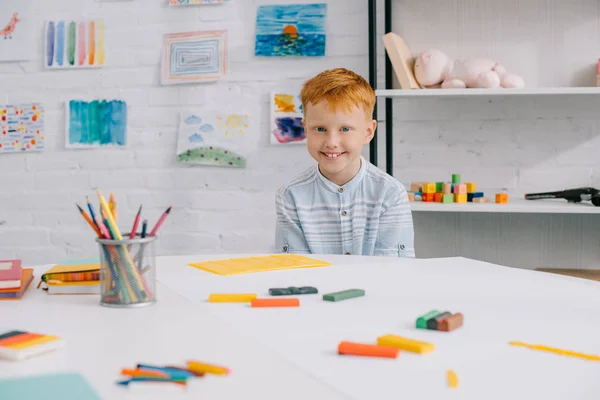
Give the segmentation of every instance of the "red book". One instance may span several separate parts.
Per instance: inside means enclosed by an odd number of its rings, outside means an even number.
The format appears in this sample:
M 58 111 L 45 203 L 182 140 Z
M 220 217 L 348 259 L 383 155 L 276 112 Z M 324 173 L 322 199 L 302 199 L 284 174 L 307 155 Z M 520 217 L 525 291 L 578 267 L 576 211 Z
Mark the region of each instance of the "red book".
M 0 289 L 9 289 L 18 288 L 21 286 L 22 268 L 22 264 L 21 260 L 0 260 Z

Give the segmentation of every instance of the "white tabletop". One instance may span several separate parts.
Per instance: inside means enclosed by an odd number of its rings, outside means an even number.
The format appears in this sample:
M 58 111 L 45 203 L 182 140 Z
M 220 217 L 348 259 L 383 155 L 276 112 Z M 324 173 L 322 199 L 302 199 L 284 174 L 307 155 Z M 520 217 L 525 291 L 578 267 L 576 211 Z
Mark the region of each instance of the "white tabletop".
M 254 341 L 236 332 L 208 312 L 197 307 L 160 283 L 157 287 L 157 303 L 151 307 L 132 309 L 116 309 L 99 306 L 99 295 L 50 295 L 35 287 L 45 267 L 36 268 L 34 283 L 21 301 L 0 301 L 0 327 L 57 335 L 67 340 L 66 346 L 57 351 L 19 362 L 0 361 L 0 379 L 30 375 L 72 371 L 81 373 L 104 400 L 128 399 L 161 400 L 167 398 L 216 399 L 256 398 L 280 400 L 284 392 L 286 399 L 322 398 L 340 400 L 347 398 Z M 175 385 L 156 385 L 140 384 L 126 388 L 114 383 L 123 378 L 120 373 L 121 368 L 134 368 L 137 363 L 160 365 L 183 365 L 190 359 L 226 366 L 232 370 L 229 376 L 214 375 L 191 381 L 186 391 Z M 166 258 L 160 261 L 165 268 L 171 262 Z M 257 397 L 246 397 L 249 393 Z
M 235 329 L 255 339 L 322 381 L 357 400 L 416 398 L 502 399 L 525 398 L 564 399 L 595 399 L 600 389 L 600 363 L 510 346 L 508 341 L 519 341 L 600 355 L 600 283 L 541 272 L 504 267 L 462 258 L 418 260 L 341 256 L 315 256 L 334 263 L 332 267 L 221 277 L 187 266 L 189 262 L 225 256 L 178 257 L 161 261 L 159 280 L 194 302 L 199 310 L 210 311 Z M 401 352 L 399 359 L 376 359 L 363 357 L 341 356 L 336 353 L 338 343 L 343 340 L 374 343 L 377 337 L 389 333 L 430 342 L 437 346 L 433 353 L 423 355 Z M 300 308 L 254 309 L 245 304 L 217 304 L 205 302 L 211 292 L 253 292 L 267 297 L 269 287 L 316 286 L 321 294 L 297 296 L 301 303 Z M 415 318 L 433 309 L 464 313 L 466 322 L 462 328 L 449 333 L 415 329 Z M 351 288 L 365 289 L 366 296 L 335 303 L 322 301 L 322 294 Z M 459 389 L 448 389 L 445 375 L 448 369 L 455 370 L 461 383 Z

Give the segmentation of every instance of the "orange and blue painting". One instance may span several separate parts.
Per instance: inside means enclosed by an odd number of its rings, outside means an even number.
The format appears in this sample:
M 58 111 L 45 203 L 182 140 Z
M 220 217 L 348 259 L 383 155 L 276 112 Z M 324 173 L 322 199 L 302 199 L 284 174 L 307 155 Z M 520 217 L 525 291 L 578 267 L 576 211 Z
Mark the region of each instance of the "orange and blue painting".
M 22 61 L 32 59 L 35 55 L 35 26 L 32 26 L 32 20 L 29 16 L 35 11 L 35 6 L 31 0 L 2 0 L 0 10 L 0 61 Z
M 29 103 L 25 104 L 0 105 L 0 153 L 44 151 L 44 107 L 39 103 Z
M 45 33 L 45 63 L 46 68 L 58 69 L 67 68 L 81 68 L 102 67 L 105 63 L 105 36 L 104 23 L 102 20 L 92 21 L 81 21 L 60 20 L 47 22 Z
M 291 5 L 260 5 L 257 12 L 255 52 L 255 56 L 324 56 L 326 47 L 326 35 L 325 26 L 327 10 L 327 4 L 293 4 Z
M 271 144 L 281 144 L 304 143 L 306 138 L 305 131 L 302 123 L 303 115 L 302 103 L 298 92 L 280 90 L 271 93 Z

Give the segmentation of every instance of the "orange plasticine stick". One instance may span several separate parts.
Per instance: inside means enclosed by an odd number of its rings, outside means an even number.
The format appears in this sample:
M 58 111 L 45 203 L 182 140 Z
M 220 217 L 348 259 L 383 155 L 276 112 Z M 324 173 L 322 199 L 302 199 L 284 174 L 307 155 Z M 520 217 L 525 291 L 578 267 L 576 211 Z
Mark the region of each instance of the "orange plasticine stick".
M 345 355 L 368 356 L 374 357 L 397 358 L 400 350 L 396 348 L 386 346 L 382 346 L 370 344 L 364 344 L 345 341 L 341 341 L 338 347 L 338 353 Z
M 134 377 L 148 377 L 165 378 L 169 378 L 169 375 L 166 373 L 151 370 L 135 369 L 122 369 L 121 374 L 124 375 Z
M 298 307 L 300 304 L 299 299 L 295 298 L 273 298 L 275 299 L 267 298 L 256 298 L 251 300 L 251 306 L 254 307 Z

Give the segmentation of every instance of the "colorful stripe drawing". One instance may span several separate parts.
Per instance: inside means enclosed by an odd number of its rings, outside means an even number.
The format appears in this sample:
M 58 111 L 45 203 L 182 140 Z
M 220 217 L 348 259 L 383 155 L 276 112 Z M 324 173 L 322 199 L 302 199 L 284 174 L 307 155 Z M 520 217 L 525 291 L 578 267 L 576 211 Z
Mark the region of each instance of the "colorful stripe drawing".
M 35 6 L 32 0 L 2 0 L 0 10 L 0 61 L 21 61 L 33 59 L 35 55 L 35 42 L 36 38 L 35 31 L 35 22 L 31 15 L 35 13 Z
M 303 115 L 302 105 L 299 92 L 280 90 L 271 93 L 271 99 L 270 144 L 305 144 L 306 138 L 304 127 L 302 123 Z
M 179 6 L 196 5 L 217 4 L 227 3 L 231 1 L 232 0 L 168 0 L 168 5 L 171 6 Z
M 327 10 L 327 4 L 293 4 L 291 5 L 260 5 L 257 12 L 255 52 L 255 56 L 324 56 L 326 48 L 326 38 L 325 25 Z
M 161 80 L 162 84 L 175 84 L 214 81 L 225 77 L 227 70 L 227 31 L 223 30 L 207 31 L 168 34 L 164 36 L 162 62 L 162 69 Z
M 67 124 L 66 147 L 71 148 L 123 147 L 126 145 L 127 131 L 127 105 L 124 101 L 118 100 L 96 100 L 92 101 L 72 100 L 67 103 Z
M 78 21 L 61 20 L 57 21 L 49 21 L 46 26 L 45 35 L 45 54 L 44 63 L 46 68 L 54 69 L 69 68 L 88 68 L 103 67 L 105 64 L 105 29 L 103 20 L 93 21 Z
M 213 111 L 203 111 L 198 113 L 183 112 L 180 119 L 177 152 L 177 161 L 181 163 L 188 163 L 214 166 L 246 168 L 246 154 L 248 150 L 247 131 L 249 127 L 249 115 L 233 113 L 224 113 Z
M 6 105 L 0 107 L 0 127 L 1 131 L 0 144 L 0 153 L 6 153 L 22 151 L 43 151 L 45 139 L 44 124 L 44 107 L 39 103 L 27 103 L 29 104 Z

